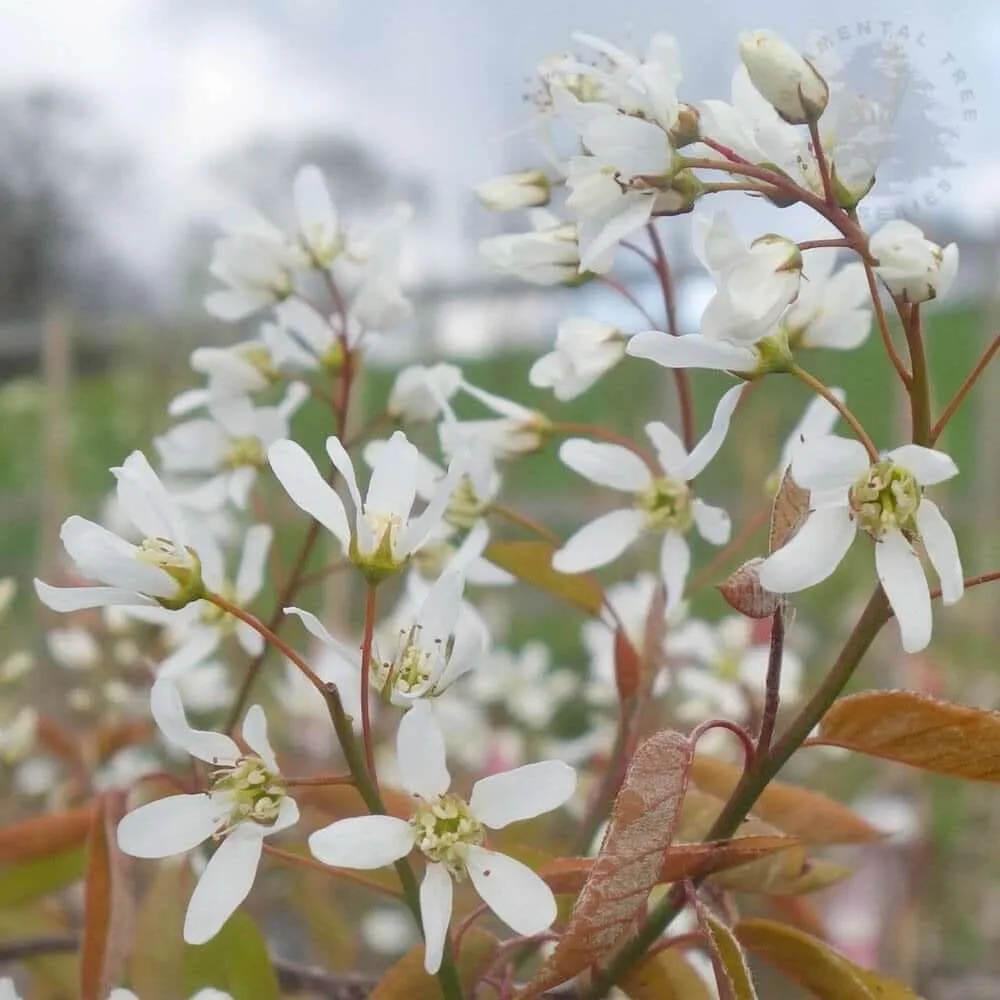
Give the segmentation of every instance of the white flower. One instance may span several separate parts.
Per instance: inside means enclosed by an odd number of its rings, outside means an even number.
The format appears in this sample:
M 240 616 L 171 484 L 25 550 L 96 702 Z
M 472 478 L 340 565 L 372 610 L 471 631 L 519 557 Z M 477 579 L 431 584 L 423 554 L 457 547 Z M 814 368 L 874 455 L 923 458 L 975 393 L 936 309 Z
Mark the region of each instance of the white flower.
M 830 435 L 835 425 L 840 418 L 840 413 L 832 404 L 819 395 L 813 397 L 797 423 L 788 436 L 783 445 L 777 469 L 768 480 L 767 489 L 770 494 L 776 493 L 786 472 L 789 468 L 795 455 L 805 442 Z M 846 397 L 844 390 L 838 387 L 831 387 L 831 394 L 842 403 Z
M 550 181 L 544 171 L 535 169 L 496 177 L 475 186 L 473 190 L 476 196 L 486 208 L 499 212 L 541 206 L 548 203 L 551 191 Z
M 404 369 L 397 375 L 389 394 L 386 411 L 392 419 L 402 422 L 420 422 L 435 419 L 441 412 L 442 401 L 447 402 L 453 398 L 463 383 L 462 370 L 452 364 L 440 363 L 432 366 L 412 365 Z
M 224 490 L 219 486 L 220 494 L 225 496 L 239 509 L 245 508 L 258 471 L 266 464 L 266 452 L 270 444 L 289 435 L 291 418 L 308 396 L 307 386 L 293 382 L 281 403 L 275 406 L 255 407 L 246 395 L 212 399 L 209 403 L 210 418 L 196 418 L 176 425 L 153 440 L 165 473 L 186 476 L 209 476 L 225 484 Z
M 791 124 L 804 124 L 817 121 L 827 106 L 830 91 L 827 83 L 813 65 L 771 30 L 743 31 L 739 38 L 740 56 L 755 87 L 785 121 Z
M 506 649 L 491 650 L 488 660 L 469 678 L 468 693 L 472 700 L 495 706 L 501 704 L 514 720 L 537 732 L 544 731 L 562 704 L 579 686 L 578 678 L 567 669 L 553 669 L 551 650 L 543 642 L 527 642 L 518 652 Z
M 213 938 L 250 892 L 262 852 L 264 838 L 292 826 L 300 817 L 295 801 L 289 797 L 267 737 L 266 719 L 260 706 L 251 706 L 244 719 L 243 736 L 252 753 L 246 755 L 231 738 L 223 734 L 192 729 L 187 722 L 178 690 L 170 680 L 158 679 L 151 690 L 151 713 L 166 740 L 214 767 L 212 788 L 208 793 L 174 795 L 147 804 L 127 814 L 118 825 L 118 844 L 125 853 L 142 858 L 162 858 L 184 853 L 210 839 L 220 843 L 200 876 L 189 903 L 183 933 L 186 943 L 199 944 Z
M 268 455 L 272 470 L 294 503 L 317 520 L 337 538 L 345 552 L 365 572 L 380 578 L 395 572 L 429 539 L 443 515 L 457 476 L 457 468 L 453 467 L 423 512 L 418 517 L 411 517 L 420 472 L 419 453 L 402 432 L 397 430 L 391 437 L 373 470 L 365 500 L 361 498 L 352 459 L 336 437 L 327 438 L 326 449 L 335 467 L 345 481 L 355 509 L 355 524 L 352 532 L 343 502 L 335 491 L 323 478 L 305 450 L 291 440 L 278 441 L 269 448 Z
M 174 398 L 167 407 L 170 416 L 181 416 L 209 403 L 214 399 L 256 394 L 269 386 L 277 376 L 270 332 L 275 329 L 272 324 L 263 324 L 260 339 L 249 340 L 226 347 L 199 347 L 192 352 L 190 361 L 192 369 L 206 376 L 208 380 L 206 387 L 186 390 Z
M 100 663 L 101 649 L 91 633 L 82 627 L 73 626 L 68 628 L 51 629 L 46 632 L 45 639 L 49 655 L 61 666 L 70 670 L 88 670 Z
M 659 569 L 667 588 L 667 607 L 673 609 L 682 599 L 691 556 L 684 536 L 693 526 L 708 542 L 717 545 L 727 542 L 732 524 L 724 510 L 709 505 L 693 495 L 688 483 L 701 473 L 721 447 L 743 386 L 735 386 L 724 395 L 717 406 L 710 429 L 689 455 L 677 435 L 662 423 L 646 424 L 646 431 L 656 450 L 662 473 L 657 476 L 635 453 L 619 445 L 577 439 L 566 440 L 560 448 L 560 458 L 565 464 L 594 483 L 633 494 L 633 507 L 604 514 L 579 529 L 553 556 L 553 568 L 562 573 L 580 573 L 612 562 L 645 532 L 663 533 Z
M 944 296 L 949 291 L 957 274 L 959 255 L 957 244 L 952 243 L 943 248 L 925 238 L 919 227 L 905 220 L 897 219 L 889 222 L 870 237 L 869 250 L 878 260 L 877 272 L 893 296 L 906 302 L 917 303 Z
M 625 352 L 673 368 L 707 368 L 746 373 L 780 370 L 789 360 L 789 345 L 779 326 L 782 315 L 798 295 L 801 282 L 802 255 L 795 243 L 773 234 L 760 237 L 747 248 L 742 242 L 726 212 L 719 212 L 709 219 L 696 218 L 693 237 L 697 254 L 712 274 L 718 287 L 701 320 L 702 333 L 675 337 L 656 331 L 644 331 L 632 337 Z
M 393 630 L 381 630 L 380 639 L 391 631 L 390 641 L 380 641 L 373 645 L 371 664 L 370 683 L 379 695 L 400 707 L 408 708 L 420 699 L 437 697 L 460 677 L 480 664 L 488 647 L 488 634 L 480 617 L 462 603 L 464 580 L 460 573 L 451 572 L 443 575 L 428 589 L 415 615 L 407 614 Z M 360 657 L 357 649 L 335 639 L 315 616 L 298 608 L 290 607 L 284 610 L 299 617 L 310 633 L 326 645 L 331 653 L 360 673 Z M 392 655 L 386 655 L 394 647 Z
M 935 503 L 923 496 L 923 488 L 951 479 L 958 471 L 952 459 L 942 452 L 915 445 L 905 445 L 887 453 L 873 465 L 863 447 L 856 441 L 830 436 L 805 443 L 792 458 L 791 472 L 797 483 L 811 492 L 812 509 L 796 536 L 757 567 L 761 585 L 774 593 L 793 593 L 817 584 L 835 571 L 859 529 L 874 540 L 877 573 L 898 622 L 904 651 L 916 652 L 928 645 L 933 627 L 929 589 L 915 546 L 920 542 L 940 580 L 944 604 L 956 603 L 964 589 L 962 569 L 954 534 Z
M 412 215 L 412 206 L 400 202 L 383 219 L 362 237 L 353 237 L 347 251 L 353 261 L 363 266 L 363 274 L 354 287 L 352 300 L 348 311 L 350 320 L 366 331 L 383 331 L 405 321 L 412 313 L 412 305 L 403 293 L 398 280 L 404 230 Z M 338 284 L 343 275 L 338 271 Z
M 443 400 L 441 406 L 444 418 L 438 428 L 440 445 L 443 453 L 462 462 L 477 486 L 481 486 L 483 473 L 476 472 L 496 462 L 540 449 L 549 421 L 544 415 L 506 398 L 485 391 L 463 380 L 461 388 L 463 392 L 477 400 L 499 417 L 495 419 L 458 420 L 450 406 Z
M 667 655 L 677 664 L 671 671 L 671 677 L 676 679 L 679 696 L 677 708 L 681 718 L 697 723 L 712 714 L 719 713 L 740 721 L 750 707 L 747 694 L 759 705 L 763 702 L 770 650 L 768 643 L 755 641 L 755 622 L 742 616 L 732 615 L 712 624 L 693 619 L 667 635 L 665 645 Z M 786 646 L 783 651 L 781 678 L 779 691 L 782 703 L 798 700 L 803 673 L 802 663 L 798 656 Z
M 579 278 L 580 257 L 577 236 L 577 228 L 574 224 L 562 222 L 549 212 L 539 209 L 530 213 L 534 231 L 514 234 L 505 234 L 485 239 L 479 243 L 479 251 L 498 270 L 534 284 L 547 285 L 576 282 Z
M 529 371 L 529 382 L 537 388 L 551 388 L 558 400 L 565 401 L 575 398 L 592 386 L 625 355 L 626 337 L 615 325 L 583 317 L 567 318 L 559 324 L 554 351 L 538 359 Z
M 0 1000 L 21 1000 L 21 999 L 15 988 L 13 980 L 7 977 L 0 979 Z M 110 1000 L 118 1000 L 113 994 Z
M 358 324 L 349 320 L 345 331 L 341 317 L 334 315 L 328 317 L 299 298 L 292 297 L 277 305 L 274 311 L 278 322 L 272 337 L 275 363 L 285 370 L 300 372 L 321 370 L 328 374 L 339 374 L 346 360 L 346 352 L 352 351 L 361 342 L 363 331 Z
M 210 592 L 222 595 L 241 607 L 248 608 L 263 589 L 268 556 L 275 532 L 268 524 L 254 524 L 247 528 L 234 577 L 227 572 L 225 556 L 218 540 L 201 523 L 192 523 L 190 530 L 201 561 L 202 580 Z M 173 612 L 157 607 L 131 609 L 129 613 L 135 619 L 165 625 L 169 642 L 172 646 L 185 647 L 193 643 L 189 663 L 199 662 L 217 647 L 224 638 L 234 633 L 243 650 L 251 655 L 259 655 L 265 642 L 258 632 L 246 623 L 234 618 L 211 603 L 201 600 Z M 175 669 L 180 672 L 185 661 L 181 656 Z M 194 652 L 207 642 L 206 650 L 199 655 Z
M 294 270 L 302 264 L 300 251 L 286 237 L 284 233 L 249 206 L 234 206 L 222 221 L 226 235 L 216 241 L 209 270 L 212 275 L 227 285 L 226 289 L 210 293 L 205 300 L 206 310 L 217 318 L 229 321 L 238 321 L 287 297 L 294 289 Z
M 572 796 L 577 778 L 573 769 L 559 761 L 543 761 L 482 779 L 475 784 L 468 802 L 448 790 L 451 779 L 446 765 L 444 741 L 426 704 L 417 705 L 401 720 L 397 735 L 398 766 L 404 788 L 420 800 L 409 821 L 389 816 L 365 816 L 341 820 L 309 836 L 310 851 L 326 865 L 372 870 L 393 863 L 416 849 L 423 854 L 427 866 L 419 894 L 425 943 L 425 968 L 430 974 L 439 970 L 452 912 L 453 882 L 469 878 L 478 893 L 499 918 L 521 936 L 541 933 L 551 925 L 557 914 L 555 899 L 547 885 L 524 864 L 485 847 L 488 829 L 499 829 L 558 808 Z
M 314 165 L 304 165 L 297 172 L 293 182 L 293 195 L 301 243 L 314 265 L 320 268 L 329 268 L 344 246 L 345 238 L 339 226 L 337 214 L 321 171 Z
M 870 297 L 863 264 L 853 261 L 834 272 L 837 255 L 835 251 L 814 248 L 804 255 L 803 278 L 796 298 L 782 316 L 781 325 L 791 347 L 824 348 L 851 350 L 865 341 L 871 329 Z
M 11 764 L 23 759 L 29 755 L 35 746 L 39 718 L 36 709 L 30 706 L 23 706 L 14 713 L 13 717 L 0 726 L 0 762 Z
M 173 610 L 201 597 L 202 583 L 198 556 L 190 545 L 190 534 L 182 511 L 167 491 L 141 452 L 135 451 L 119 467 L 111 470 L 117 479 L 117 500 L 123 514 L 145 539 L 137 547 L 92 521 L 73 515 L 63 523 L 60 535 L 65 548 L 82 576 L 106 584 L 101 587 L 57 588 L 35 579 L 35 587 L 40 600 L 54 610 L 67 612 L 109 605 L 160 605 Z

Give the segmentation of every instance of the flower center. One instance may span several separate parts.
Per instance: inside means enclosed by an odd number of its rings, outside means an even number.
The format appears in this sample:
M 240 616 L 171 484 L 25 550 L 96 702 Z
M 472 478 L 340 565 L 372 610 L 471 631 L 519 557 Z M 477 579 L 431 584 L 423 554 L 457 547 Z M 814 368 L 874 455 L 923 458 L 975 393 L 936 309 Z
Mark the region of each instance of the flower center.
M 646 526 L 648 530 L 664 532 L 670 530 L 674 530 L 684 533 L 691 528 L 693 521 L 691 506 L 691 492 L 687 484 L 667 477 L 660 477 L 652 481 L 636 498 L 636 506 L 646 514 Z
M 466 875 L 465 849 L 469 846 L 482 846 L 485 842 L 486 836 L 483 824 L 472 815 L 466 802 L 457 796 L 446 794 L 433 801 L 422 803 L 410 821 L 416 832 L 416 845 L 430 861 L 444 864 L 453 878 L 460 882 Z
M 859 526 L 876 540 L 880 540 L 888 530 L 897 529 L 909 536 L 917 535 L 915 515 L 920 503 L 921 491 L 913 475 L 887 459 L 874 465 L 855 483 L 850 492 L 850 504 Z
M 141 561 L 152 565 L 166 572 L 177 583 L 177 591 L 172 597 L 156 597 L 161 605 L 173 610 L 179 609 L 192 601 L 201 599 L 204 592 L 204 585 L 202 580 L 200 559 L 192 549 L 183 547 L 166 538 L 149 536 L 136 549 L 135 556 Z
M 266 379 L 273 381 L 277 379 L 278 373 L 274 365 L 270 350 L 264 344 L 245 344 L 239 348 L 238 352 L 241 359 L 251 366 Z
M 224 800 L 229 808 L 229 814 L 223 826 L 215 834 L 216 839 L 223 837 L 241 822 L 249 821 L 264 825 L 272 825 L 278 817 L 282 802 L 286 794 L 286 788 L 280 776 L 272 772 L 260 758 L 255 756 L 246 756 L 237 761 L 235 765 L 219 769 L 213 776 L 212 794 Z
M 443 518 L 453 526 L 462 529 L 470 530 L 486 511 L 487 505 L 477 495 L 471 479 L 467 476 L 463 476 L 451 495 Z
M 424 688 L 432 677 L 438 673 L 439 662 L 449 654 L 449 644 L 435 638 L 433 650 L 427 650 L 417 641 L 422 628 L 417 625 L 400 633 L 400 649 L 393 661 L 382 661 L 376 667 L 371 681 L 382 697 L 391 697 L 392 693 L 407 696 Z M 424 693 L 434 694 L 433 690 Z
M 256 437 L 242 437 L 232 439 L 222 460 L 223 467 L 230 470 L 248 466 L 256 468 L 263 468 L 266 463 L 263 445 L 260 439 Z

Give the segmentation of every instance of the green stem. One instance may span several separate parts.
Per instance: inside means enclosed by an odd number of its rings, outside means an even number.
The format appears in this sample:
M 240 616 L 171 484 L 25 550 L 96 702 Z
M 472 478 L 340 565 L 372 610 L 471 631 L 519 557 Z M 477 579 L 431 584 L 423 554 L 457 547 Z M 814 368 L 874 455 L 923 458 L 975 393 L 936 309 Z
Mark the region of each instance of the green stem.
M 805 740 L 844 688 L 881 628 L 889 618 L 889 605 L 880 586 L 873 593 L 834 665 L 808 703 L 802 707 L 778 741 L 744 773 L 713 825 L 704 838 L 704 842 L 729 839 L 735 833 L 769 783 Z M 581 1000 L 600 1000 L 626 972 L 642 960 L 684 906 L 684 892 L 672 891 L 653 908 L 634 936 L 625 943 L 581 996 Z
M 328 711 L 349 770 L 354 777 L 357 789 L 369 811 L 373 815 L 387 815 L 387 811 L 374 781 L 367 768 L 364 753 L 355 736 L 350 717 L 346 714 L 337 687 L 332 684 L 325 684 L 322 688 Z M 408 859 L 404 858 L 396 862 L 394 866 L 402 887 L 404 899 L 418 927 L 423 932 L 418 883 Z M 447 940 L 441 966 L 437 974 L 438 981 L 445 1000 L 463 1000 L 463 992 L 450 947 Z

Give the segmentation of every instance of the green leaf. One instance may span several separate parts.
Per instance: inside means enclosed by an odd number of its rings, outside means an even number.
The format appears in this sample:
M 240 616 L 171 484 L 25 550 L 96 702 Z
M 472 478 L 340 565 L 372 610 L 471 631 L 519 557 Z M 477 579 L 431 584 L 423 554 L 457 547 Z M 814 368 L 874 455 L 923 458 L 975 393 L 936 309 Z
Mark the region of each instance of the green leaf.
M 185 859 L 168 859 L 158 864 L 156 873 L 138 907 L 134 944 L 129 963 L 129 984 L 140 1000 L 172 1000 L 183 995 L 185 945 L 182 936 L 184 918 L 194 879 Z
M 603 591 L 593 576 L 585 574 L 571 575 L 562 574 L 553 569 L 551 563 L 555 549 L 553 545 L 543 541 L 510 541 L 493 543 L 485 550 L 485 558 L 509 572 L 517 578 L 578 607 L 593 616 L 598 616 L 603 606 L 604 598 Z
M 202 945 L 185 947 L 184 960 L 186 997 L 205 987 L 213 987 L 230 994 L 234 1000 L 280 1000 L 279 984 L 265 941 L 252 918 L 244 912 L 237 911 L 230 918 L 216 937 Z
M 82 878 L 85 864 L 85 852 L 83 846 L 51 856 L 28 861 L 0 869 L 0 908 L 14 907 L 65 888 Z
M 698 902 L 697 907 L 698 918 L 725 973 L 733 1000 L 758 1000 L 757 995 L 741 944 L 729 927 L 723 923 L 706 907 Z
M 443 1000 L 443 995 L 436 977 L 428 974 L 424 968 L 424 946 L 418 946 L 405 955 L 386 971 L 367 1000 Z M 492 934 L 474 927 L 462 939 L 461 951 L 456 963 L 464 994 L 468 994 L 491 958 L 497 945 L 497 940 Z
M 763 919 L 749 919 L 740 922 L 735 929 L 736 936 L 749 951 L 773 966 L 820 1000 L 919 1000 L 918 996 L 902 984 L 856 965 L 836 952 L 823 942 L 786 924 Z

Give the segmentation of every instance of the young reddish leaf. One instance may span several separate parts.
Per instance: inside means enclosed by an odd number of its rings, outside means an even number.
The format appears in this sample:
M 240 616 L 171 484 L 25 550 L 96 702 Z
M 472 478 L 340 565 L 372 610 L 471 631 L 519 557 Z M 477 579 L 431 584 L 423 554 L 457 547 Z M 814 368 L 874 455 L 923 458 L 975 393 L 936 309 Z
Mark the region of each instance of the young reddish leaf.
M 729 841 L 704 844 L 672 845 L 663 857 L 657 883 L 702 877 L 730 868 L 746 864 L 776 852 L 786 850 L 799 842 L 794 838 L 779 836 L 748 836 Z M 595 858 L 567 858 L 550 861 L 539 869 L 539 873 L 556 894 L 574 894 L 579 892 L 594 866 Z
M 619 989 L 632 1000 L 713 1000 L 712 993 L 703 979 L 678 950 L 670 949 L 658 953 L 637 967 L 629 971 L 619 982 Z
M 593 866 L 581 890 L 564 933 L 545 965 L 519 994 L 519 1000 L 527 1000 L 568 979 L 610 954 L 645 907 L 650 892 L 659 880 L 664 855 L 673 838 L 689 776 L 694 747 L 685 737 L 670 731 L 660 731 L 643 742 L 633 755 L 612 810 L 610 823 Z
M 594 578 L 587 574 L 569 575 L 560 573 L 553 569 L 551 563 L 555 548 L 547 542 L 535 540 L 523 541 L 494 542 L 488 546 L 484 554 L 487 559 L 523 581 L 579 607 L 593 616 L 598 616 L 603 606 L 603 591 Z
M 373 991 L 369 995 L 368 1000 L 443 1000 L 443 995 L 436 977 L 429 976 L 424 969 L 424 951 L 422 945 L 411 950 L 386 971 Z M 498 941 L 491 933 L 473 927 L 462 938 L 461 950 L 456 963 L 464 994 L 470 996 L 473 986 L 483 972 L 492 957 Z
M 781 597 L 764 589 L 760 583 L 757 568 L 763 560 L 757 557 L 746 562 L 733 572 L 717 588 L 730 607 L 744 616 L 757 620 L 769 618 L 781 607 Z
M 789 470 L 785 473 L 773 503 L 769 531 L 769 554 L 784 546 L 796 534 L 808 515 L 810 503 L 810 492 L 796 484 Z
M 623 703 L 630 701 L 637 695 L 641 686 L 643 670 L 640 654 L 632 643 L 619 628 L 614 634 L 614 655 L 615 677 L 619 701 Z
M 698 919 L 706 937 L 711 944 L 721 1000 L 757 1000 L 757 995 L 742 947 L 731 929 L 723 923 L 706 907 L 697 902 L 696 908 Z
M 820 1000 L 919 1000 L 918 996 L 902 984 L 860 967 L 840 955 L 823 942 L 783 923 L 762 919 L 749 919 L 740 922 L 735 929 L 736 936 L 750 952 L 769 963 Z
M 935 773 L 988 782 L 1000 782 L 1000 713 L 949 703 L 910 691 L 869 691 L 846 697 L 835 702 L 821 722 L 819 736 L 809 741 L 810 745 L 832 745 L 902 763 Z
M 115 833 L 118 822 L 124 814 L 124 793 L 117 792 L 106 794 L 93 811 L 89 835 L 84 890 L 84 903 L 80 974 L 80 1000 L 105 1000 L 111 988 L 117 981 L 130 951 L 133 909 L 129 874 L 130 868 L 129 859 L 119 850 Z
M 799 838 L 804 844 L 819 845 L 858 844 L 882 839 L 880 832 L 845 806 L 819 793 L 800 787 L 771 781 L 754 806 L 754 815 L 784 832 Z M 742 769 L 736 765 L 705 755 L 697 755 L 694 760 L 691 780 L 696 787 L 721 799 L 727 799 L 741 777 Z
M 0 864 L 12 864 L 62 853 L 83 845 L 90 830 L 93 806 L 88 806 L 63 812 L 34 817 L 0 828 Z

